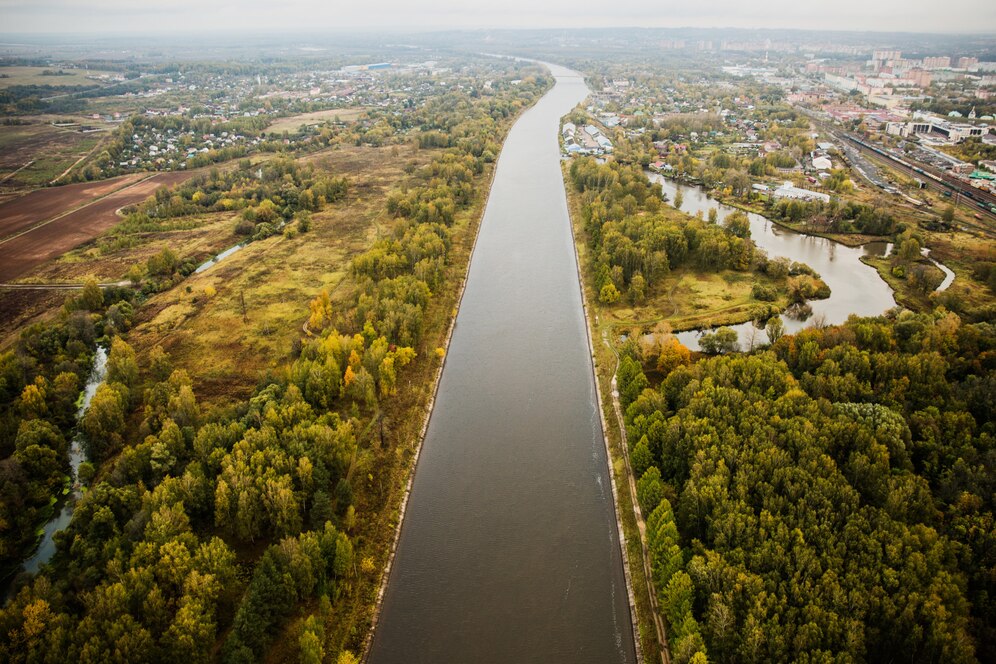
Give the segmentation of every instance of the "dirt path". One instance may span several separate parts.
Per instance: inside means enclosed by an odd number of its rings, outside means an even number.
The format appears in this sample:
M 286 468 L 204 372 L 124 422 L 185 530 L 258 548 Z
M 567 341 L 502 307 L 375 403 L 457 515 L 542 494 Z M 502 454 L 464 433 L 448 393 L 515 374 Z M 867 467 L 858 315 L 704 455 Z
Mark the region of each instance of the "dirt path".
M 32 165 L 36 160 L 30 160 L 22 166 L 13 171 L 7 175 L 0 179 L 0 183 L 5 182 L 10 179 L 22 170 Z
M 84 154 L 64 171 L 52 180 L 51 180 L 49 184 L 54 184 L 64 177 L 83 161 L 94 153 L 99 148 L 103 145 L 104 141 L 100 140 L 90 151 Z
M 84 288 L 86 284 L 80 283 L 60 283 L 38 284 L 0 283 L 0 289 L 15 290 L 80 290 Z M 115 282 L 98 284 L 99 288 L 120 287 L 132 286 L 132 282 L 126 280 Z

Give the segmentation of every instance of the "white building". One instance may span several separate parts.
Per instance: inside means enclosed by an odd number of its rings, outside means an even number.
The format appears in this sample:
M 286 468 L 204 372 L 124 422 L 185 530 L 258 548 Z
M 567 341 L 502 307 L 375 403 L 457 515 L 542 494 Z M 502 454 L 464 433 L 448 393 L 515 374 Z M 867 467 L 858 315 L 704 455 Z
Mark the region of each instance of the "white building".
M 811 191 L 806 189 L 799 188 L 793 185 L 792 182 L 786 181 L 779 187 L 772 192 L 772 196 L 776 199 L 789 199 L 805 201 L 820 201 L 827 203 L 831 200 L 829 195 Z
M 814 169 L 819 170 L 830 170 L 832 167 L 832 162 L 829 157 L 823 156 L 820 156 L 813 158 L 812 163 Z

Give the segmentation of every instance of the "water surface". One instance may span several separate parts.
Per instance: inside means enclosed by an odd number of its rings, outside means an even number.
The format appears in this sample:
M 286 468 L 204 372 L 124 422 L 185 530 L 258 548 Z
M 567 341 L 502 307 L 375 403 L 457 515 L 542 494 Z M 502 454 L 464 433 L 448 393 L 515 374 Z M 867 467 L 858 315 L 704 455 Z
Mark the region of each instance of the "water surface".
M 865 255 L 884 255 L 886 243 L 878 242 L 859 247 L 850 247 L 826 238 L 802 234 L 784 228 L 757 213 L 746 213 L 750 223 L 751 240 L 771 258 L 784 257 L 810 265 L 831 289 L 831 296 L 826 299 L 809 301 L 813 316 L 805 320 L 798 320 L 782 314 L 786 333 L 794 333 L 817 320 L 831 325 L 845 322 L 850 315 L 867 316 L 878 316 L 896 305 L 892 290 L 874 268 L 861 262 L 860 258 Z M 719 222 L 737 210 L 711 199 L 700 186 L 680 185 L 657 174 L 649 174 L 650 179 L 660 185 L 672 202 L 678 189 L 683 193 L 681 211 L 693 215 L 700 210 L 707 219 L 709 208 L 716 208 Z M 749 322 L 731 327 L 739 332 L 742 350 L 767 342 L 767 335 Z M 680 342 L 696 351 L 701 330 L 692 330 L 676 334 Z
M 559 120 L 588 94 L 582 79 L 574 72 L 553 66 L 558 85 L 515 123 L 503 147 L 415 479 L 369 660 L 375 664 L 426 662 L 492 663 L 616 663 L 636 660 L 606 456 L 602 437 L 560 161 L 558 139 Z

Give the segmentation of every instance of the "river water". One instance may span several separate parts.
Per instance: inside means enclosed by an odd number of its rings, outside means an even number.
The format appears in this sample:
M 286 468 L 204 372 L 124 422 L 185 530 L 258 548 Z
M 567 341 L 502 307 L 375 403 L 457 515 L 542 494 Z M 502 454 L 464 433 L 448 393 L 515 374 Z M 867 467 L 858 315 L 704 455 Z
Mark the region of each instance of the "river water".
M 558 121 L 589 93 L 579 74 L 552 65 L 558 84 L 514 124 L 502 151 L 426 435 L 369 659 L 374 664 L 429 662 L 610 663 L 635 661 L 634 643 L 607 462 L 601 430 L 559 155 Z
M 794 333 L 817 320 L 830 324 L 844 323 L 850 314 L 861 316 L 878 316 L 896 305 L 892 290 L 873 268 L 861 262 L 860 258 L 865 255 L 885 255 L 888 246 L 883 242 L 874 242 L 861 247 L 850 247 L 822 237 L 800 234 L 779 226 L 763 216 L 748 212 L 752 241 L 772 258 L 785 257 L 808 265 L 818 272 L 832 291 L 828 299 L 809 301 L 813 315 L 806 320 L 797 320 L 782 314 L 782 319 L 786 333 Z M 737 210 L 712 200 L 699 186 L 680 185 L 657 174 L 647 174 L 651 181 L 658 183 L 672 202 L 679 188 L 683 199 L 681 211 L 693 215 L 700 210 L 706 218 L 710 208 L 716 208 L 719 221 Z M 765 332 L 754 327 L 753 322 L 729 326 L 738 331 L 741 348 L 745 350 L 768 341 Z M 685 345 L 694 351 L 699 349 L 698 341 L 702 330 L 691 330 L 674 335 Z

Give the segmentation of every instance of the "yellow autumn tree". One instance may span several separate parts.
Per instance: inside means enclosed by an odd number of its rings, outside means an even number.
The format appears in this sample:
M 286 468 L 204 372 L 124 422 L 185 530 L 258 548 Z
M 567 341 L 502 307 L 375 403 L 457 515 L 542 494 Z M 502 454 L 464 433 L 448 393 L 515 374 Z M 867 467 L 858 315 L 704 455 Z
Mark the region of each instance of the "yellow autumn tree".
M 332 316 L 332 307 L 327 289 L 322 289 L 318 296 L 309 303 L 310 315 L 308 321 L 308 329 L 314 332 L 320 331 L 331 322 Z
M 686 365 L 690 363 L 691 354 L 688 348 L 675 338 L 671 338 L 663 342 L 661 346 L 661 352 L 657 364 L 657 370 L 666 375 L 675 369 L 679 366 Z

